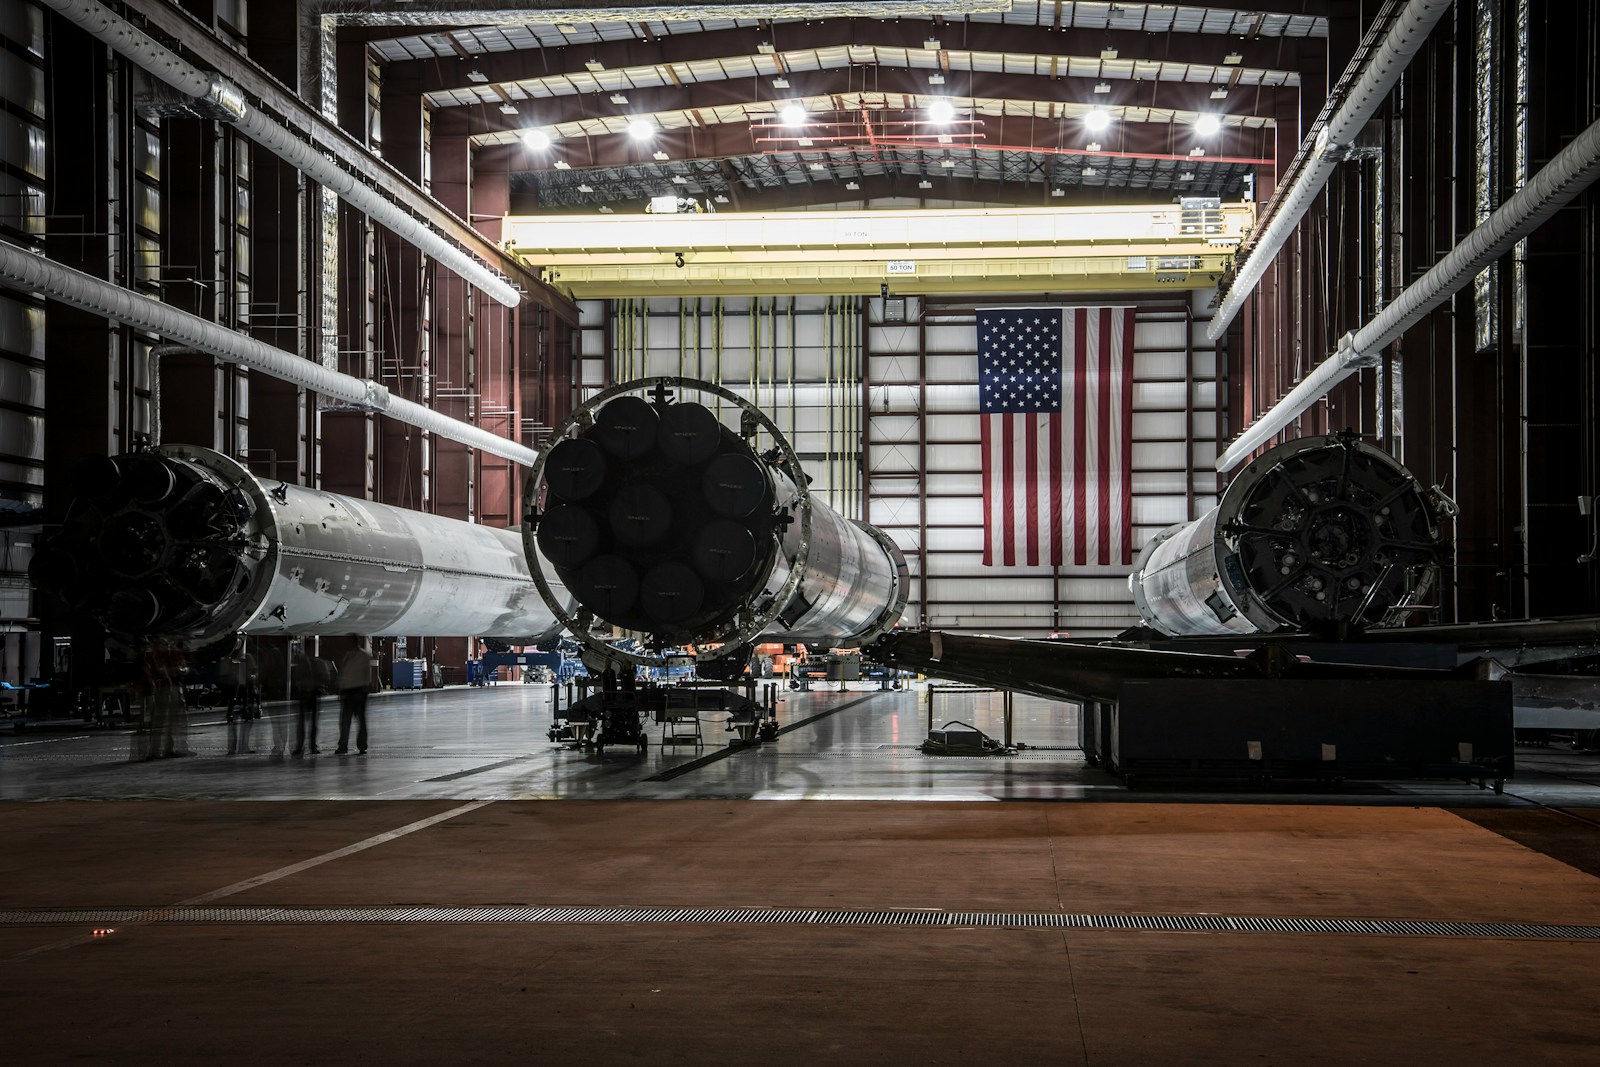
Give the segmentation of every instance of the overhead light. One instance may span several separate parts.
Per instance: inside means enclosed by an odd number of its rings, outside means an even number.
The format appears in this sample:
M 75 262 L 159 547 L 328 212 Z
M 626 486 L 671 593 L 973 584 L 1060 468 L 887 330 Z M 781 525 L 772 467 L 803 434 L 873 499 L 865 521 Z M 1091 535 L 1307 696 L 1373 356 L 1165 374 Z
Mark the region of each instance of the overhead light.
M 1051 189 L 1051 197 L 1061 197 L 1065 195 L 1064 189 L 1058 187 Z
M 797 127 L 805 124 L 807 116 L 806 108 L 797 103 L 791 103 L 783 106 L 780 117 L 784 125 L 792 127 Z
M 1108 47 L 1102 49 L 1099 55 L 1101 60 L 1114 60 L 1118 58 L 1118 50 L 1115 48 Z
M 1228 94 L 1227 88 L 1217 87 L 1210 94 L 1210 99 L 1225 99 Z
M 600 205 L 597 210 L 601 213 L 613 213 L 613 209 L 606 205 Z
M 786 78 L 778 77 L 773 79 L 772 84 L 773 88 L 778 89 L 787 89 L 791 86 Z
M 1082 172 L 1082 176 L 1088 177 L 1097 175 L 1097 170 L 1093 167 L 1085 167 Z
M 917 184 L 920 189 L 930 189 L 934 187 L 931 182 L 924 179 Z
M 1086 151 L 1093 152 L 1100 152 L 1103 146 L 1098 142 L 1091 142 L 1086 145 Z
M 540 151 L 550 147 L 551 139 L 548 134 L 541 130 L 532 129 L 525 132 L 522 137 L 523 142 L 529 149 Z
M 671 180 L 673 184 L 685 185 L 688 181 L 681 175 L 672 175 Z
M 657 161 L 666 161 L 669 159 L 669 155 L 664 151 L 658 150 L 653 153 L 653 158 Z
M 1199 116 L 1194 123 L 1195 132 L 1202 136 L 1213 136 L 1219 131 L 1221 124 L 1220 118 L 1214 114 L 1207 113 Z
M 946 134 L 938 134 L 937 139 L 938 143 L 944 145 L 953 144 L 954 139 L 952 135 Z
M 935 123 L 948 123 L 954 118 L 955 108 L 949 100 L 941 97 L 936 97 L 928 107 L 928 116 Z
M 573 34 L 578 32 L 575 25 L 567 23 L 558 23 L 555 27 L 558 32 L 565 34 Z
M 510 103 L 502 103 L 499 108 L 500 112 L 507 115 L 513 115 L 518 113 L 518 109 Z
M 944 159 L 939 162 L 942 169 L 953 169 L 956 164 L 954 160 L 948 159 Z
M 728 197 L 719 193 L 712 198 L 715 203 L 728 203 L 729 201 Z
M 808 137 L 801 137 L 797 139 L 797 147 L 811 147 L 813 144 L 813 140 Z
M 640 141 L 650 140 L 655 135 L 655 125 L 647 119 L 638 118 L 631 121 L 627 129 L 631 138 Z
M 627 96 L 620 92 L 612 94 L 609 99 L 612 103 L 621 105 L 629 102 Z
M 1179 175 L 1179 181 L 1193 181 L 1195 176 L 1193 172 L 1186 171 Z
M 1111 117 L 1108 111 L 1097 109 L 1084 114 L 1083 123 L 1086 129 L 1097 132 L 1109 128 Z
M 819 162 L 813 162 L 809 164 L 809 169 L 813 171 L 823 171 L 827 169 L 824 164 Z
M 848 190 L 859 190 L 860 186 L 858 182 L 851 180 L 846 183 L 845 188 Z
M 564 160 L 557 160 L 554 165 L 555 169 L 560 170 L 570 170 L 570 164 Z
M 577 187 L 577 191 L 585 193 L 590 193 L 594 191 L 593 187 L 586 183 L 580 183 Z
M 932 85 L 942 85 L 945 83 L 945 79 L 943 75 L 939 73 L 933 73 L 928 76 L 928 82 Z
M 930 38 L 923 41 L 923 47 L 927 50 L 936 51 L 941 48 L 941 43 L 938 39 Z
M 467 81 L 475 83 L 487 83 L 489 79 L 485 74 L 477 70 L 470 70 L 466 73 Z
M 1238 65 L 1242 63 L 1242 54 L 1237 52 L 1230 52 L 1223 57 L 1223 65 Z
M 1107 82 L 1099 82 L 1093 87 L 1093 92 L 1097 94 L 1109 94 L 1111 91 L 1111 85 Z
M 773 45 L 767 42 L 758 43 L 757 50 L 760 54 L 774 54 L 776 50 Z
M 1201 156 L 1205 155 L 1205 149 L 1199 146 L 1195 146 L 1190 149 L 1189 156 Z
M 596 59 L 592 59 L 584 63 L 585 68 L 592 73 L 605 70 L 605 65 Z

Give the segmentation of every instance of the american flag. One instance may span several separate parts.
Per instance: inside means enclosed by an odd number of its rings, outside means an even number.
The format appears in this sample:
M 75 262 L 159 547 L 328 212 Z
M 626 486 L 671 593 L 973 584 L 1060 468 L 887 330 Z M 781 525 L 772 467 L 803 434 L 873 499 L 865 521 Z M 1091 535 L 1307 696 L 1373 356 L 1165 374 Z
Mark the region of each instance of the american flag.
M 980 309 L 977 316 L 985 536 L 983 563 L 990 566 L 1131 564 L 1131 422 L 1134 309 L 1130 307 Z

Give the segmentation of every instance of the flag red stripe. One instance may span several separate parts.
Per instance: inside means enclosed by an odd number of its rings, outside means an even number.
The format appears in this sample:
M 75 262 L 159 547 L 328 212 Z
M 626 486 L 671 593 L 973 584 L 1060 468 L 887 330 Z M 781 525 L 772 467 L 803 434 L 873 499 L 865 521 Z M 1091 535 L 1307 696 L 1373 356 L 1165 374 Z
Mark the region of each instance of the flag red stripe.
M 1039 416 L 1030 413 L 1022 417 L 1025 421 L 1025 440 L 1026 464 L 1025 470 L 1026 502 L 1026 561 L 1028 566 L 1037 566 L 1040 560 L 1039 523 L 1040 492 L 1039 479 L 1040 474 L 1038 430 Z
M 1096 400 L 1099 411 L 1098 427 L 1102 482 L 1096 495 L 1098 508 L 1099 533 L 1096 562 L 1103 565 L 1111 563 L 1110 545 L 1112 530 L 1111 519 L 1112 507 L 1111 496 L 1113 480 L 1110 459 L 1120 451 L 1120 442 L 1112 440 L 1112 406 L 1119 399 L 1112 395 L 1115 380 L 1112 376 L 1112 308 L 1099 308 L 1100 325 L 1097 348 L 1100 387 Z
M 1087 530 L 1087 436 L 1086 432 L 1087 402 L 1084 381 L 1087 369 L 1086 334 L 1088 311 L 1084 309 L 1072 309 L 1068 314 L 1072 315 L 1074 344 L 1072 372 L 1074 429 L 1074 498 L 1073 563 L 1081 565 L 1086 562 L 1085 549 Z
M 1132 435 L 1134 335 L 1134 308 L 1123 308 L 1123 339 L 1119 380 L 1122 404 L 1121 460 L 1122 478 L 1122 514 L 1117 528 L 1121 531 L 1122 555 L 1120 563 L 1127 565 L 1133 562 L 1131 508 L 1132 456 Z M 1185 456 L 1185 467 L 1190 463 L 1190 457 Z
M 1049 562 L 1053 566 L 1059 566 L 1063 561 L 1063 437 L 1062 414 L 1058 411 L 1049 415 L 1050 439 L 1049 443 L 1051 539 Z

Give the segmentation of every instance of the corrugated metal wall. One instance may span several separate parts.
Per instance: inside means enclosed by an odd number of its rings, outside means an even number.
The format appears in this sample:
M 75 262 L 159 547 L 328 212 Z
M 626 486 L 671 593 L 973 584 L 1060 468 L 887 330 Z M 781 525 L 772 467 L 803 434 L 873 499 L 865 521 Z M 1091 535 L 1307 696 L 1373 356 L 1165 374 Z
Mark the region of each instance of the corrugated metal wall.
M 906 299 L 906 322 L 885 323 L 883 299 L 792 297 L 583 301 L 579 368 L 585 398 L 611 383 L 665 374 L 716 381 L 759 405 L 789 437 L 819 493 L 837 510 L 885 529 L 905 551 L 915 579 L 906 624 L 1024 636 L 1066 631 L 1081 636 L 1111 635 L 1137 620 L 1126 585 L 1127 567 L 984 567 L 981 562 L 983 530 L 974 302 L 991 307 L 995 298 Z M 1133 522 L 1136 548 L 1164 527 L 1200 515 L 1214 503 L 1219 483 L 1213 469 L 1220 433 L 1218 362 L 1195 311 L 1205 299 L 1184 293 L 1158 299 L 1147 296 L 1098 301 L 1135 304 Z M 1003 298 L 1026 307 L 1076 303 L 1056 297 Z

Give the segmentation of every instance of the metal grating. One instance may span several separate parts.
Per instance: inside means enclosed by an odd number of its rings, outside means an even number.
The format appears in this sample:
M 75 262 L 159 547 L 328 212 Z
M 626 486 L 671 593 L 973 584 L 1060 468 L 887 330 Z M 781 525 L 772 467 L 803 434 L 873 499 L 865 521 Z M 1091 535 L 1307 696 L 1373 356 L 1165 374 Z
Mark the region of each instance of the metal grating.
M 424 906 L 314 908 L 234 907 L 173 907 L 160 909 L 0 910 L 0 926 L 147 924 L 350 923 L 547 923 L 596 924 L 645 923 L 778 924 L 1092 929 L 1096 930 L 1525 939 L 1600 940 L 1600 926 L 1584 925 L 1456 922 L 1423 920 L 1176 915 L 954 912 L 912 910 L 614 907 L 566 906 L 507 906 L 428 907 Z

